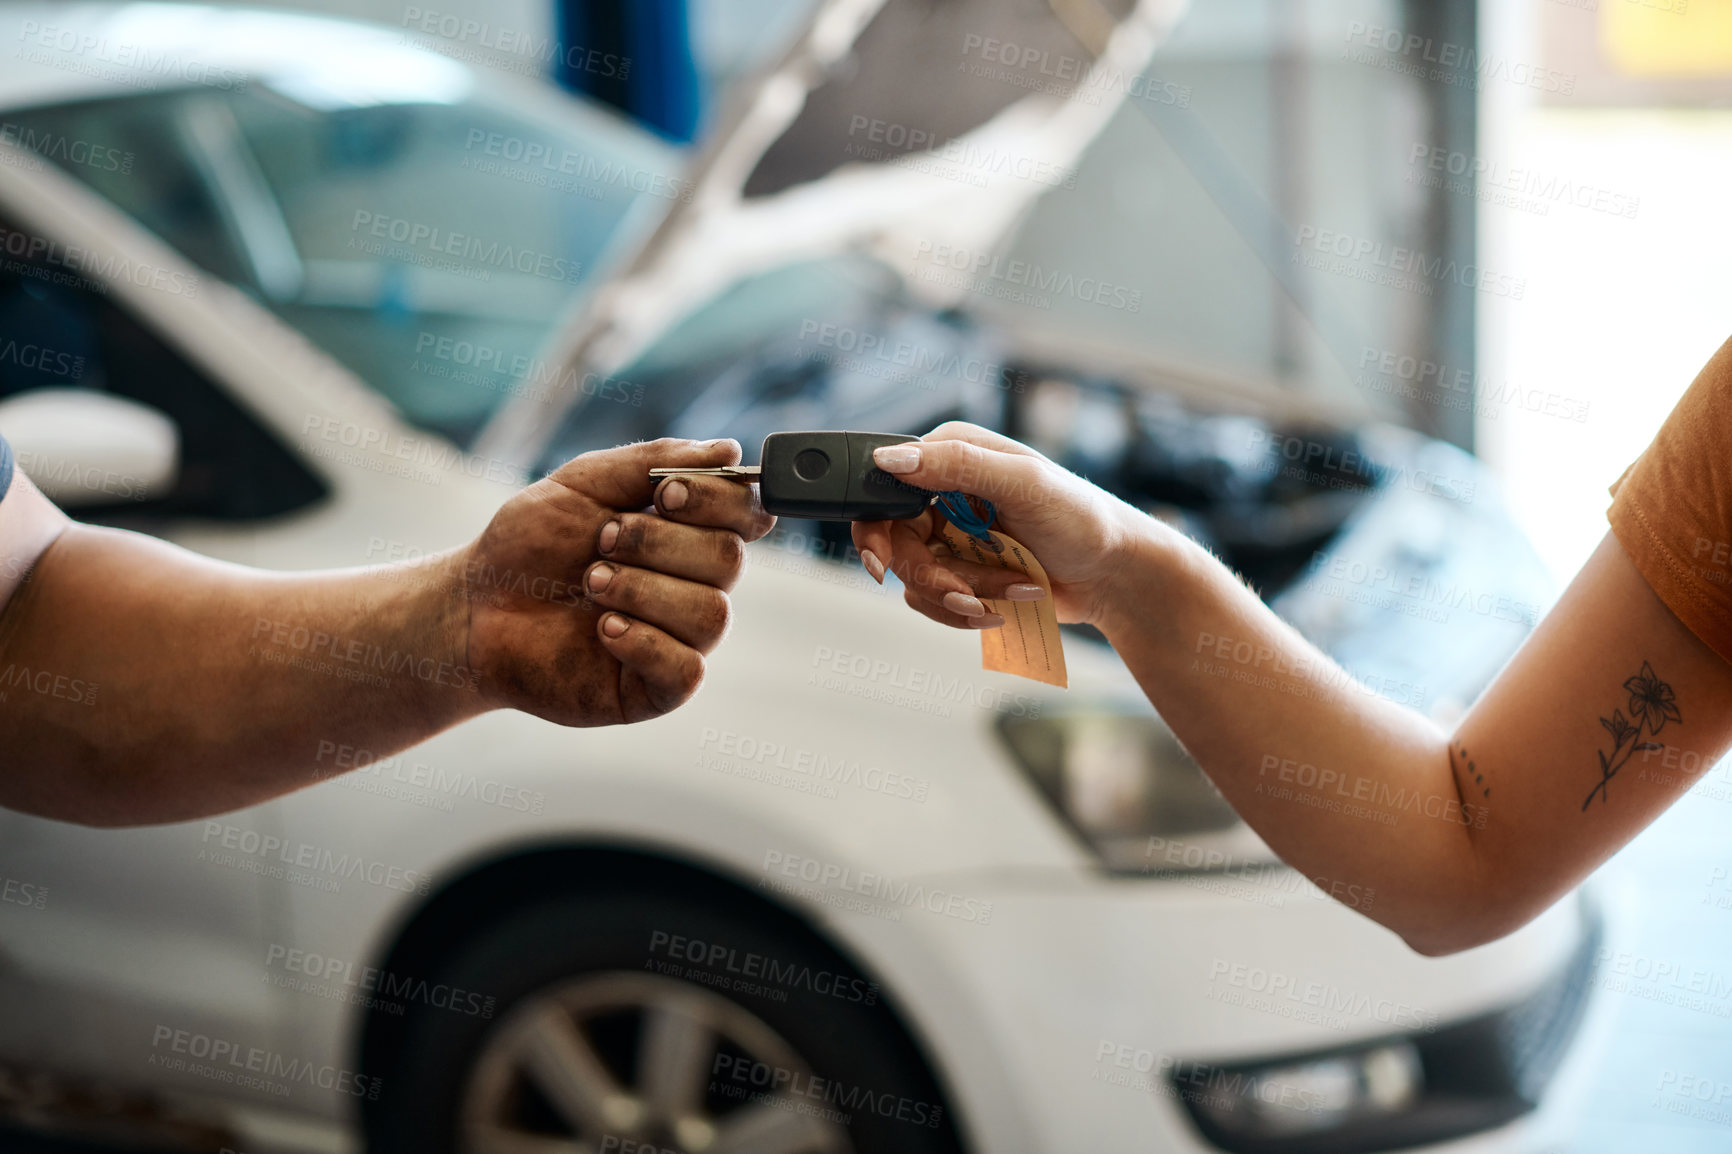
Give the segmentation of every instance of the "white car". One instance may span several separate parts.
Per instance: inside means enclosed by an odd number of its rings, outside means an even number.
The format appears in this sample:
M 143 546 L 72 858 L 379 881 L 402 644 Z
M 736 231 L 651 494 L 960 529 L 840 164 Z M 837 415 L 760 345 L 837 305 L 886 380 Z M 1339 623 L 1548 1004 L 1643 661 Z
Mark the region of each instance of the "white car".
M 646 725 L 571 732 L 516 713 L 487 715 L 393 758 L 326 739 L 305 750 L 309 787 L 207 822 L 97 831 L 0 811 L 0 1119 L 244 1150 L 726 1152 L 1550 1149 L 1592 1056 L 1577 1043 L 1602 926 L 1592 902 L 1573 895 L 1517 934 L 1487 947 L 1428 961 L 1350 907 L 1372 908 L 1376 894 L 1345 880 L 1314 884 L 1274 862 L 1195 770 L 1110 650 L 1081 633 L 1067 637 L 1065 691 L 980 670 L 973 638 L 932 627 L 851 564 L 841 539 L 808 522 L 758 546 L 704 688 L 690 705 Z M 1538 572 L 1472 458 L 1442 443 L 1362 418 L 1350 431 L 1296 433 L 1278 390 L 987 319 L 984 251 L 1027 232 L 1137 86 L 1158 42 L 1183 46 L 1187 15 L 1160 2 L 1127 9 L 1078 69 L 1078 42 L 1048 12 L 835 0 L 738 105 L 691 169 L 639 130 L 511 74 L 542 50 L 407 8 L 403 26 L 163 5 L 5 7 L 0 75 L 0 424 L 23 468 L 55 498 L 218 558 L 277 570 L 375 564 L 441 549 L 474 535 L 529 470 L 648 429 L 742 437 L 803 423 L 904 429 L 951 413 L 1014 426 L 1256 566 L 1279 604 L 1369 687 L 1438 712 L 1475 693 L 1531 624 Z M 952 39 L 995 96 L 935 103 L 929 130 L 870 115 L 855 140 L 907 154 L 850 154 L 791 177 L 809 153 L 778 151 L 804 117 Z M 213 609 L 211 632 L 246 634 L 262 661 L 355 683 L 421 674 L 288 623 L 227 619 Z M 1272 750 L 1268 777 L 1299 803 L 1354 807 L 1369 822 L 1463 820 L 1459 799 L 1368 797 Z M 1366 575 L 1425 565 L 1434 583 L 1483 582 L 1466 602 L 1391 594 Z M 1198 638 L 1199 675 L 1261 674 L 1233 638 Z M 1180 80 L 1141 86 L 1177 106 Z

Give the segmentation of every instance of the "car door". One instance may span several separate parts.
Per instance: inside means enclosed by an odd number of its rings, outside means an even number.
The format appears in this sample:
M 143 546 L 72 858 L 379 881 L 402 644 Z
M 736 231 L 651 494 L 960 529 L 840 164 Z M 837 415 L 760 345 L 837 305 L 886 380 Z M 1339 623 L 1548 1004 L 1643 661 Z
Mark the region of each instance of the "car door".
M 279 900 L 269 853 L 277 828 L 268 806 L 215 820 L 116 831 L 86 828 L 0 809 L 0 1059 L 27 1061 L 31 1067 L 130 1085 L 186 1086 L 186 1075 L 173 1061 L 186 1038 L 269 1048 L 275 1027 L 273 989 L 260 978 Z M 0 348 L 13 351 L 0 357 L 0 433 L 6 432 L 3 404 L 9 397 L 49 389 L 97 391 L 151 407 L 173 422 L 180 444 L 178 477 L 152 498 L 123 468 L 90 468 L 18 442 L 18 464 L 81 519 L 154 532 L 189 517 L 226 528 L 233 554 L 245 552 L 251 524 L 320 501 L 326 489 L 275 437 L 114 294 L 60 261 L 18 259 L 0 269 Z M 12 676 L 0 708 L 32 708 L 35 678 Z M 103 686 L 75 678 L 81 705 L 102 702 Z M 0 221 L 8 236 L 35 233 L 31 226 Z

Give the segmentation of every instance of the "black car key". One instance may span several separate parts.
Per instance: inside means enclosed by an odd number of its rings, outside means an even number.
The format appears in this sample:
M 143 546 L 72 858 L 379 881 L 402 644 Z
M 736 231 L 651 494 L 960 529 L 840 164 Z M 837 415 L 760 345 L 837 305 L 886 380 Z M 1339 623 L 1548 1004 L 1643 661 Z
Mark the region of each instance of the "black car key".
M 759 466 L 731 466 L 712 468 L 658 468 L 650 470 L 651 477 L 702 475 L 722 476 L 759 483 L 761 504 L 767 512 L 780 517 L 836 521 L 908 519 L 921 514 L 936 494 L 910 485 L 879 469 L 872 458 L 874 448 L 917 440 L 905 435 L 844 431 L 771 433 L 763 443 Z

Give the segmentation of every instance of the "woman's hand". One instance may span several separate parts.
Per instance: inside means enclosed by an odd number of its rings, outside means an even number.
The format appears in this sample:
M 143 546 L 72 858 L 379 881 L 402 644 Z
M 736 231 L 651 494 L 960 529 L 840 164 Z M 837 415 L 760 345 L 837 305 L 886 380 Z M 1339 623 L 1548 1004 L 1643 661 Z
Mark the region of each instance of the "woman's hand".
M 919 441 L 877 449 L 874 460 L 882 470 L 923 489 L 958 490 L 993 502 L 998 516 L 994 526 L 1018 541 L 1039 559 L 1051 582 L 1060 622 L 1098 624 L 1107 610 L 1110 589 L 1126 555 L 1155 522 L 1126 504 L 1018 442 L 972 424 L 949 421 Z M 906 521 L 856 522 L 852 538 L 869 573 L 881 584 L 888 569 L 905 584 L 905 600 L 913 608 L 938 622 L 958 628 L 995 628 L 1004 623 L 981 600 L 1039 600 L 1045 592 L 1014 572 L 950 558 L 938 535 L 944 518 L 933 509 Z

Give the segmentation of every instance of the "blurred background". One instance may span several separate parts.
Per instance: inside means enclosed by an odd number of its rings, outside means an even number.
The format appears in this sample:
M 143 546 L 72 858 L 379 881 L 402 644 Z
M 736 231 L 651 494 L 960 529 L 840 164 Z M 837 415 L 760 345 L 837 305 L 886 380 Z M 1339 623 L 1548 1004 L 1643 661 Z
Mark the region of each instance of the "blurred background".
M 739 437 L 826 426 L 917 433 L 954 416 L 1005 429 L 1210 545 L 1368 688 L 1448 721 L 1469 703 L 1604 534 L 1607 493 L 1732 326 L 1732 232 L 1718 218 L 1732 179 L 1732 0 L 427 0 L 324 0 L 302 6 L 0 5 L 0 424 L 26 472 L 73 513 L 251 564 L 291 569 L 400 560 L 462 540 L 512 489 L 577 452 L 653 435 Z M 524 718 L 488 718 L 397 758 L 309 749 L 309 791 L 217 822 L 111 834 L 0 814 L 0 1113 L 7 1148 L 42 1150 L 884 1151 L 1711 1151 L 1732 1146 L 1732 781 L 1723 765 L 1572 897 L 1514 938 L 1452 959 L 1426 960 L 1275 862 L 1207 784 L 1098 639 L 1072 636 L 1073 689 L 1050 694 L 972 667 L 972 653 L 917 627 L 861 575 L 844 533 L 806 522 L 758 546 L 733 638 L 692 707 L 624 734 L 567 734 Z

